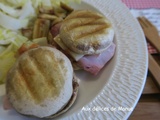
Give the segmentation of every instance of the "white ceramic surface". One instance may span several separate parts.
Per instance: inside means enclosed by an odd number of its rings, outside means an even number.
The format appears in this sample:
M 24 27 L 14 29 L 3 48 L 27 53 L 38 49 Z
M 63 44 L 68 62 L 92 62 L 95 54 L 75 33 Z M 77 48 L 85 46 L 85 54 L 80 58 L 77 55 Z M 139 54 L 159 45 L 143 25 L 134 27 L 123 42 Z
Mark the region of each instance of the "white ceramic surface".
M 124 120 L 128 118 L 138 101 L 143 89 L 145 83 L 148 65 L 148 61 L 147 50 L 144 36 L 140 27 L 137 21 L 133 17 L 125 5 L 118 0 L 84 0 L 81 5 L 71 5 L 76 9 L 89 9 L 93 10 L 98 11 L 103 14 L 110 19 L 114 27 L 115 32 L 115 36 L 114 41 L 116 45 L 116 52 L 114 57 L 97 76 L 92 76 L 83 71 L 76 71 L 77 76 L 81 79 L 80 84 L 80 88 L 79 92 L 78 97 L 75 103 L 68 112 L 55 119 L 70 120 Z M 0 87 L 0 120 L 39 120 L 36 118 L 29 118 L 21 115 L 17 113 L 13 110 L 8 111 L 4 111 L 2 106 L 2 98 L 4 94 L 4 85 Z

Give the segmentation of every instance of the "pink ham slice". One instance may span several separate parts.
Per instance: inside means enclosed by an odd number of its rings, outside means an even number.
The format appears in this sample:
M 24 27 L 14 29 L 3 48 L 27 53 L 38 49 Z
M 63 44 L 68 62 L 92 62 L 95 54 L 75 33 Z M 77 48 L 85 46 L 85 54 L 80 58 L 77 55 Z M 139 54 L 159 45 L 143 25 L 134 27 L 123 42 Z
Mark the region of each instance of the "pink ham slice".
M 97 75 L 98 73 L 104 66 L 113 56 L 115 52 L 115 45 L 116 44 L 112 43 L 109 48 L 102 53 L 98 55 L 85 56 L 81 58 L 78 62 L 79 65 L 85 70 L 89 72 L 94 75 Z
M 61 23 L 62 22 L 58 23 L 53 26 L 52 26 L 50 31 L 53 37 L 53 38 L 57 36 L 59 34 L 60 26 L 61 28 Z
M 3 108 L 4 110 L 8 110 L 12 109 L 12 106 L 9 101 L 7 95 L 5 95 L 3 99 Z

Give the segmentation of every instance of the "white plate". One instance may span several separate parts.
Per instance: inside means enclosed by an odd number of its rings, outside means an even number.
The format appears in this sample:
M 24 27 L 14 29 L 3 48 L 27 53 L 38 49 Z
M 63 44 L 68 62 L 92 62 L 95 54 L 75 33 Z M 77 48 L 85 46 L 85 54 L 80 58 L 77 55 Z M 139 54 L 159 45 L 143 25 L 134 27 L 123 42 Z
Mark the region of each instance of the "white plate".
M 116 44 L 116 53 L 114 57 L 105 67 L 98 76 L 92 76 L 83 71 L 77 71 L 77 76 L 81 78 L 79 94 L 76 102 L 72 108 L 69 111 L 56 119 L 61 119 L 86 120 L 98 120 L 127 119 L 136 105 L 139 98 L 142 92 L 145 83 L 148 65 L 148 61 L 147 50 L 144 36 L 137 21 L 133 17 L 130 13 L 128 9 L 118 0 L 86 0 L 80 5 L 73 5 L 74 8 L 79 9 L 91 9 L 100 12 L 110 19 L 114 27 L 115 31 L 115 37 L 114 41 Z M 2 95 L 4 92 L 3 86 L 1 86 L 0 91 L 0 120 L 36 120 L 38 119 L 25 117 L 17 113 L 13 110 L 9 111 L 4 111 L 2 107 Z

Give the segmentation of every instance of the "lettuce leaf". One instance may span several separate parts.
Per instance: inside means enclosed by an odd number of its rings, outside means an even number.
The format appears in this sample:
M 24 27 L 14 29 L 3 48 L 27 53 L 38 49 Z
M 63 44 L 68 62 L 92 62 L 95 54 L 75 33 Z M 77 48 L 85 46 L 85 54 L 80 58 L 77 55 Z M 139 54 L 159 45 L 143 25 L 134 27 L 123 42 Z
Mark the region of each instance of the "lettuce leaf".
M 0 55 L 6 48 L 4 46 L 0 46 Z
M 30 0 L 26 0 L 26 4 L 25 2 L 22 6 L 18 6 L 22 8 L 20 9 L 18 9 L 15 7 L 10 6 L 3 3 L 0 3 L 0 16 L 1 20 L 0 21 L 0 25 L 4 27 L 5 28 L 13 30 L 17 30 L 23 28 L 27 26 L 30 20 L 31 19 L 36 16 L 35 10 L 32 5 L 32 2 Z
M 9 44 L 13 44 L 18 47 L 20 47 L 24 42 L 28 40 L 29 39 L 21 35 L 22 34 L 16 31 L 13 31 L 2 28 L 0 28 L 0 45 L 4 45 L 5 43 L 5 45 Z
M 18 9 L 14 9 L 16 8 L 3 4 L 5 3 L 0 3 L 0 9 L 4 12 L 12 16 L 13 16 L 17 17 L 18 15 Z
M 4 27 L 5 28 L 12 30 L 16 30 L 27 26 L 29 21 L 28 19 L 22 19 L 22 20 L 14 18 L 8 15 L 7 15 L 0 11 L 0 17 L 1 21 L 0 19 L 0 25 Z
M 8 4 L 13 7 L 18 7 L 22 6 L 29 1 L 31 0 L 3 0 L 3 2 Z
M 0 67 L 1 65 L 0 70 L 0 84 L 4 83 L 5 81 L 6 76 L 8 71 L 12 66 L 15 62 L 15 59 L 16 61 L 15 55 L 20 46 L 27 41 L 28 41 L 28 38 L 25 37 L 20 34 L 20 33 L 13 31 L 5 29 L 0 29 L 0 43 L 3 39 L 4 42 L 5 40 L 9 42 L 9 45 L 4 45 L 6 46 L 0 45 Z
M 4 53 L 3 52 L 0 56 L 0 67 L 1 65 L 0 70 L 0 84 L 3 84 L 5 81 L 8 70 L 10 69 L 15 62 L 16 58 L 14 57 L 15 53 L 16 52 L 11 51 L 13 47 L 13 45 L 11 45 L 8 47 L 9 48 L 5 50 Z

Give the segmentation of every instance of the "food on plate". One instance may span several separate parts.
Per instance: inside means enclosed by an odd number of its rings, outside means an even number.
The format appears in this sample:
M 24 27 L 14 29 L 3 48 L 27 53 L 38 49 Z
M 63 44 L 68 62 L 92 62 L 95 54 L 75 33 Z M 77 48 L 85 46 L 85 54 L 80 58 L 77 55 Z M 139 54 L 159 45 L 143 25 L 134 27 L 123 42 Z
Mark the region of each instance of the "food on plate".
M 51 37 L 49 36 L 51 36 L 49 32 L 50 26 L 59 22 L 63 20 L 69 13 L 73 11 L 73 9 L 67 5 L 70 3 L 74 2 L 78 3 L 82 0 L 48 0 L 44 2 L 44 0 L 14 0 L 1 0 L 0 5 L 0 20 L 1 18 L 0 25 L 0 67 L 0 84 L 1 84 L 5 83 L 6 77 L 6 75 L 8 71 L 14 63 L 16 59 L 15 56 L 19 47 L 23 44 L 29 41 L 30 42 L 37 43 L 43 46 L 48 45 L 47 40 L 48 42 Z
M 68 110 L 74 103 L 77 97 L 79 84 L 78 83 L 78 79 L 74 74 L 72 65 L 76 68 L 85 70 L 95 75 L 99 72 L 108 61 L 113 57 L 115 50 L 115 44 L 113 43 L 114 31 L 109 20 L 99 13 L 87 10 L 74 10 L 65 3 L 81 0 L 47 0 L 47 2 L 42 0 L 28 0 L 11 2 L 7 0 L 7 2 L 3 1 L 0 5 L 0 17 L 4 18 L 0 23 L 0 37 L 4 37 L 4 41 L 0 40 L 0 58 L 2 57 L 1 61 L 6 62 L 7 68 L 3 73 L 3 84 L 6 78 L 6 95 L 4 98 L 4 109 L 14 109 L 21 114 L 41 118 L 53 118 L 60 115 Z M 5 70 L 0 68 L 0 75 L 2 70 Z M 13 32 L 15 34 L 9 34 Z
M 26 51 L 20 56 L 19 57 L 16 62 L 13 66 L 8 73 L 6 81 L 6 95 L 9 102 L 16 111 L 24 115 L 35 116 L 35 117 L 44 118 L 50 118 L 55 117 L 65 112 L 69 109 L 76 99 L 76 98 L 78 91 L 78 80 L 75 76 L 73 70 L 70 60 L 61 52 L 55 48 L 43 46 L 38 46 L 40 47 L 33 48 Z M 7 106 L 7 102 L 6 105 L 3 106 Z
M 15 54 L 20 46 L 27 41 L 27 38 L 18 34 L 17 33 L 17 32 L 5 29 L 4 29 L 0 27 L 0 84 L 3 84 L 5 82 L 6 76 L 6 75 L 8 71 L 14 63 L 16 59 L 15 56 Z
M 33 33 L 32 37 L 33 39 L 37 38 L 46 37 L 48 33 L 50 25 L 50 21 L 45 19 L 36 19 L 35 24 L 33 29 Z
M 115 52 L 115 45 L 113 42 L 114 34 L 114 30 L 110 21 L 105 17 L 99 13 L 95 12 L 96 11 L 84 10 L 76 10 L 71 13 L 61 22 L 57 24 L 53 25 L 53 26 L 50 31 L 53 37 L 53 40 L 49 43 L 54 44 L 56 43 L 60 48 L 61 46 L 62 51 L 69 55 L 72 61 L 73 65 L 83 69 L 95 75 L 100 71 L 103 67 L 113 56 Z

